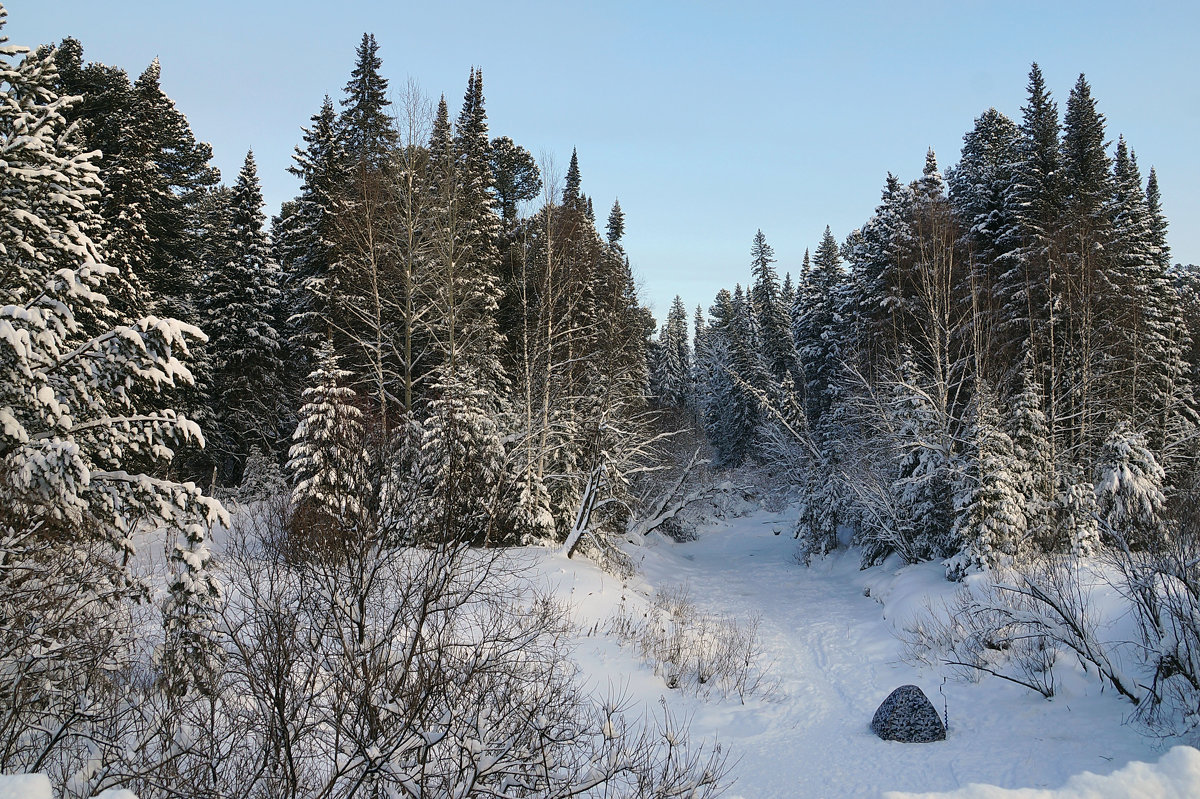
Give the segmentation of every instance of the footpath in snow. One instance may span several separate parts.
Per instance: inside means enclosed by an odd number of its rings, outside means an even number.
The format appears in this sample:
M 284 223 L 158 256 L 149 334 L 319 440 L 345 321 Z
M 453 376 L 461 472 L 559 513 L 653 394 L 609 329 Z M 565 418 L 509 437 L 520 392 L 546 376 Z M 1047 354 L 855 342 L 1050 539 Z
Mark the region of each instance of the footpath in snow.
M 1050 700 L 996 678 L 978 682 L 944 681 L 939 671 L 903 662 L 903 646 L 892 631 L 929 596 L 934 602 L 954 592 L 936 563 L 904 568 L 894 563 L 860 572 L 856 552 L 844 552 L 803 567 L 796 561 L 790 512 L 760 512 L 746 517 L 714 522 L 701 529 L 697 542 L 677 543 L 652 538 L 632 552 L 639 572 L 627 581 L 601 571 L 590 563 L 532 549 L 536 573 L 571 606 L 581 629 L 592 632 L 580 640 L 575 656 L 598 693 L 614 687 L 651 712 L 663 696 L 674 713 L 691 716 L 693 735 L 716 739 L 733 753 L 733 797 L 874 797 L 889 792 L 946 792 L 973 784 L 1026 789 L 1058 789 L 1082 771 L 1106 776 L 1134 761 L 1158 761 L 1169 746 L 1141 736 L 1127 720 L 1132 706 L 1096 683 L 1074 683 Z M 629 646 L 623 648 L 604 630 L 623 601 L 627 610 L 646 609 L 655 590 L 684 585 L 700 611 L 742 619 L 760 618 L 759 637 L 776 686 L 774 696 L 709 700 L 669 687 Z M 909 682 L 921 686 L 939 710 L 948 707 L 948 740 L 929 744 L 886 743 L 873 735 L 867 726 L 876 708 L 892 689 Z M 1177 767 L 1193 776 L 1192 786 L 1200 790 L 1200 753 L 1184 750 L 1197 758 Z M 1062 793 L 1062 797 L 1104 796 L 1108 793 Z M 960 796 L 1005 796 L 1009 793 L 964 793 Z M 1020 796 L 1049 796 L 1040 791 Z

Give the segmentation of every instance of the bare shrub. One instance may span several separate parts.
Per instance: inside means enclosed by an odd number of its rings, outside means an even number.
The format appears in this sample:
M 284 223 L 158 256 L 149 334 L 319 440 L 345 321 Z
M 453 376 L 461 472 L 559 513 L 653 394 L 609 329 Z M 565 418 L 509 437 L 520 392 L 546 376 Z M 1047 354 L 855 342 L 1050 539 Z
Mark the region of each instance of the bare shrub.
M 347 538 L 326 556 L 297 562 L 271 546 L 273 522 L 265 520 L 266 535 L 247 534 L 231 542 L 228 563 L 232 591 L 222 617 L 229 653 L 215 729 L 235 728 L 239 747 L 220 759 L 220 779 L 213 795 L 284 796 L 486 796 L 508 793 L 519 785 L 522 795 L 718 795 L 727 769 L 723 751 L 690 745 L 678 721 L 666 714 L 655 722 L 629 718 L 621 701 L 598 702 L 583 692 L 561 642 L 569 627 L 561 605 L 531 589 L 502 551 L 474 549 L 458 543 L 422 549 L 389 550 L 368 539 Z M 191 773 L 212 746 L 196 744 L 180 767 Z
M 728 616 L 715 616 L 702 613 L 692 600 L 686 586 L 677 586 L 657 591 L 648 612 L 640 617 L 634 615 L 623 602 L 608 623 L 608 629 L 622 644 L 636 647 L 642 660 L 652 665 L 670 689 L 690 690 L 705 696 L 715 693 L 723 698 L 735 696 L 743 702 L 752 695 L 770 695 L 771 689 L 763 662 L 758 616 L 743 622 Z
M 1139 646 L 1150 675 L 1149 685 L 1143 686 L 1138 712 L 1140 718 L 1152 728 L 1168 734 L 1182 734 L 1200 726 L 1200 547 L 1189 524 L 1155 551 L 1132 551 L 1126 546 L 1108 551 L 1106 559 L 1120 576 L 1120 590 L 1135 610 L 1140 634 Z
M 1092 592 L 1103 580 L 1080 560 L 1070 557 L 1045 557 L 1014 568 L 993 571 L 990 581 L 962 588 L 951 603 L 938 610 L 931 609 L 924 620 L 908 627 L 903 635 L 911 658 L 940 663 L 977 674 L 986 673 L 1020 684 L 1049 698 L 1055 691 L 1054 665 L 1063 653 L 1073 653 L 1086 668 L 1094 668 L 1101 680 L 1135 703 L 1141 703 L 1145 686 L 1124 670 L 1118 650 L 1122 643 L 1103 640 L 1098 633 L 1102 623 L 1092 601 Z

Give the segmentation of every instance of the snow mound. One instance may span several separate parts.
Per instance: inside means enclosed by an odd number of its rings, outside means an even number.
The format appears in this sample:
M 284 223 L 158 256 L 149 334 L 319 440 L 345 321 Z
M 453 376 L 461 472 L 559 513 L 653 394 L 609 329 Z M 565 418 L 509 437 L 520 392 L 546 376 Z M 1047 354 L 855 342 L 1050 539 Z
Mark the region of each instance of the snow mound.
M 20 775 L 0 775 L 0 799 L 53 799 L 53 794 L 50 782 L 47 776 L 43 774 L 24 774 Z M 95 799 L 137 799 L 136 795 L 125 789 L 112 788 L 104 791 L 97 795 Z
M 884 799 L 1185 799 L 1200 796 L 1200 750 L 1187 746 L 1176 746 L 1167 752 L 1156 764 L 1133 762 L 1107 776 L 1100 776 L 1087 771 L 1072 777 L 1059 790 L 1025 789 L 1006 789 L 988 785 L 974 784 L 949 792 L 927 793 L 887 792 Z
M 0 799 L 54 799 L 49 780 L 44 774 L 23 774 L 21 775 L 0 775 Z

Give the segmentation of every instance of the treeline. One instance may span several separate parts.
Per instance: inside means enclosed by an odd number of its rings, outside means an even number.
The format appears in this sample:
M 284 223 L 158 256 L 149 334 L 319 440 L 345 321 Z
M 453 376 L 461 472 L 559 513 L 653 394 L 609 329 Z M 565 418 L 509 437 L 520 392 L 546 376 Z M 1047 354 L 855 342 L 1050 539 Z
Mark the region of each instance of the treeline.
M 619 461 L 623 445 L 610 432 L 641 416 L 647 384 L 646 345 L 654 321 L 639 302 L 621 241 L 625 216 L 615 201 L 602 237 L 573 152 L 562 189 L 545 181 L 531 154 L 507 137 L 489 138 L 482 70 L 471 70 L 463 104 L 454 123 L 444 96 L 434 107 L 410 87 L 394 105 L 373 35 L 364 35 L 340 102 L 326 97 L 296 149 L 293 168 L 302 188 L 266 229 L 255 160 L 249 153 L 233 187 L 221 186 L 207 145 L 196 142 L 186 120 L 161 90 L 157 61 L 132 83 L 121 68 L 85 62 L 81 44 L 69 38 L 52 50 L 57 94 L 81 98 L 63 109 L 84 150 L 99 152 L 101 255 L 119 269 L 122 290 L 111 306 L 131 318 L 146 313 L 185 321 L 205 331 L 209 340 L 195 349 L 197 384 L 173 402 L 204 429 L 207 445 L 181 454 L 175 469 L 213 486 L 296 484 L 299 515 L 308 526 L 359 524 L 385 526 L 398 541 L 449 531 L 479 544 L 564 539 L 574 519 L 588 473 L 602 453 Z M 620 494 L 620 477 L 605 483 Z
M 1164 215 L 1155 170 L 1143 181 L 1136 157 L 1122 137 L 1112 149 L 1088 82 L 1080 75 L 1062 117 L 1035 64 L 1019 124 L 992 108 L 966 133 L 960 161 L 943 176 L 931 150 L 919 179 L 906 184 L 890 174 L 874 217 L 839 243 L 828 229 L 812 258 L 807 252 L 797 280 L 779 280 L 772 251 L 760 230 L 752 246 L 752 284 L 719 293 L 706 318 L 696 309 L 694 358 L 688 361 L 687 312 L 678 300 L 655 348 L 654 393 L 666 404 L 693 410 L 723 464 L 779 457 L 794 467 L 803 500 L 797 531 L 813 554 L 837 547 L 840 528 L 850 528 L 870 564 L 895 551 L 910 561 L 946 557 L 952 573 L 1043 552 L 1092 552 L 1107 542 L 1137 549 L 1160 546 L 1169 534 L 1168 516 L 1182 508 L 1194 482 L 1197 355 L 1191 332 L 1200 321 L 1195 269 L 1170 266 Z
M 624 220 L 616 203 L 601 238 L 573 156 L 560 193 L 513 141 L 488 138 L 481 72 L 474 69 L 455 125 L 444 100 L 428 113 L 418 97 L 392 108 L 373 37 L 365 35 L 340 107 L 325 101 L 295 155 L 303 189 L 267 230 L 254 159 L 249 155 L 233 187 L 221 186 L 210 154 L 160 87 L 157 61 L 133 82 L 122 69 L 84 61 L 78 41 L 40 49 L 0 48 L 0 772 L 46 772 L 62 796 L 87 797 L 120 786 L 146 797 L 264 797 L 717 795 L 728 771 L 722 750 L 688 745 L 686 729 L 665 710 L 653 721 L 630 718 L 619 699 L 598 700 L 579 684 L 562 642 L 567 619 L 511 567 L 501 543 L 560 541 L 623 520 L 632 473 L 645 465 L 648 314 L 638 302 L 621 242 Z M 214 492 L 261 500 L 240 506 L 235 524 Z M 225 529 L 219 558 L 210 550 L 211 531 Z

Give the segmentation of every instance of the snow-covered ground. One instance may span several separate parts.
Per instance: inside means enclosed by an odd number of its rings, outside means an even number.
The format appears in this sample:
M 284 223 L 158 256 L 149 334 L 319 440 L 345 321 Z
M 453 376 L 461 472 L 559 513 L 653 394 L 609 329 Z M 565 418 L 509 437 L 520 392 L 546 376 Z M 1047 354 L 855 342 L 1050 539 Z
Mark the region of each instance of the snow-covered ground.
M 795 560 L 796 545 L 789 535 L 791 513 L 761 511 L 745 517 L 714 522 L 702 528 L 697 542 L 677 543 L 651 537 L 643 547 L 631 548 L 639 573 L 627 580 L 605 573 L 583 559 L 569 560 L 548 550 L 521 549 L 519 557 L 531 560 L 535 574 L 571 606 L 582 634 L 574 655 L 597 692 L 622 691 L 650 713 L 664 696 L 673 712 L 692 716 L 693 735 L 715 738 L 730 749 L 735 763 L 730 797 L 780 797 L 881 796 L 885 791 L 944 792 L 976 783 L 1004 788 L 1059 789 L 1075 774 L 1108 775 L 1134 761 L 1157 761 L 1172 743 L 1145 738 L 1128 719 L 1133 706 L 1092 680 L 1069 680 L 1052 700 L 998 679 L 945 682 L 938 670 L 905 664 L 902 644 L 892 632 L 931 595 L 933 602 L 954 592 L 937 564 L 908 567 L 891 564 L 860 572 L 856 552 L 844 552 L 805 567 Z M 605 630 L 623 601 L 628 612 L 646 612 L 654 591 L 686 584 L 693 602 L 703 611 L 745 619 L 759 617 L 763 651 L 776 684 L 775 694 L 746 700 L 697 697 L 695 691 L 671 690 L 631 646 L 622 647 Z M 885 743 L 870 732 L 868 724 L 877 706 L 894 688 L 907 682 L 921 686 L 940 711 L 948 707 L 948 740 L 930 744 Z M 1197 761 L 1189 761 L 1172 771 L 1192 776 L 1185 794 L 1200 795 Z M 1079 791 L 1062 796 L 1106 796 Z

